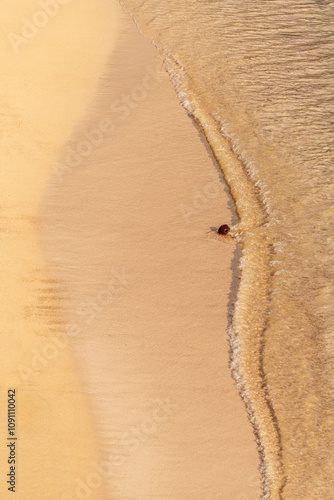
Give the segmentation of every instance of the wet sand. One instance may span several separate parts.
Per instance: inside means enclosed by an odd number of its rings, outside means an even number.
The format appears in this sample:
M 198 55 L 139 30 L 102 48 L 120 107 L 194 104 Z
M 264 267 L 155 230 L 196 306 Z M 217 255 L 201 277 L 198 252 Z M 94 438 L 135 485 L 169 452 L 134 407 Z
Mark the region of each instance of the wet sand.
M 214 236 L 210 228 L 232 220 L 231 203 L 215 162 L 193 122 L 180 105 L 151 44 L 137 32 L 133 23 L 124 14 L 122 18 L 122 35 L 101 80 L 95 102 L 87 116 L 71 137 L 71 149 L 66 148 L 48 188 L 42 208 L 44 244 L 47 259 L 54 264 L 54 275 L 66 289 L 63 313 L 64 323 L 77 325 L 79 332 L 72 341 L 74 355 L 89 398 L 104 461 L 108 498 L 123 499 L 171 498 L 176 499 L 254 499 L 259 497 L 258 459 L 253 434 L 228 368 L 227 314 L 232 275 L 231 267 L 235 246 Z
M 5 128 L 8 132 L 5 180 L 1 198 L 5 200 L 3 220 L 6 241 L 2 261 L 5 294 L 1 319 L 8 332 L 1 336 L 3 352 L 8 352 L 2 365 L 3 401 L 9 387 L 17 387 L 19 456 L 17 498 L 85 498 L 131 500 L 167 498 L 176 499 L 254 499 L 259 497 L 258 459 L 253 433 L 228 368 L 227 313 L 231 298 L 232 266 L 235 244 L 215 237 L 210 228 L 232 221 L 233 213 L 226 187 L 213 158 L 193 122 L 182 109 L 150 43 L 139 34 L 131 20 L 113 3 L 101 3 L 100 10 L 87 1 L 85 7 L 69 4 L 60 8 L 58 16 L 22 48 L 25 56 L 8 54 L 7 107 Z M 17 18 L 26 14 L 28 3 L 23 3 L 6 20 L 9 28 Z M 6 471 L 6 455 L 1 451 L 1 471 Z M 3 481 L 1 486 L 4 497 L 8 494 Z

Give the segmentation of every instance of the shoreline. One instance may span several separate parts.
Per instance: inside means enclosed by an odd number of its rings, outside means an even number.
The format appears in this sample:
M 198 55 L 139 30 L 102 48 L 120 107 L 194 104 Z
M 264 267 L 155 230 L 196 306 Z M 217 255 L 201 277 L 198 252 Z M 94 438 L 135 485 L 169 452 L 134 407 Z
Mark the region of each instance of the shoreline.
M 333 87 L 328 63 L 333 49 L 325 41 L 333 28 L 327 21 L 331 5 L 310 4 L 301 7 L 287 2 L 278 12 L 271 4 L 254 3 L 247 7 L 239 3 L 222 5 L 218 2 L 196 4 L 161 1 L 158 6 L 153 0 L 138 4 L 137 0 L 123 0 L 142 33 L 153 41 L 171 76 L 179 98 L 187 112 L 199 121 L 230 186 L 241 222 L 231 229 L 231 235 L 242 243 L 241 280 L 230 335 L 232 372 L 252 423 L 261 460 L 262 496 L 325 497 L 331 494 L 331 474 L 333 458 L 328 449 L 332 436 L 332 343 L 333 317 L 329 298 L 332 291 L 331 271 L 331 259 L 333 243 L 330 229 L 332 178 L 332 157 L 328 148 L 332 136 L 330 103 Z M 283 25 L 287 27 L 286 33 L 280 32 Z M 314 94 L 314 84 L 320 92 Z
M 167 498 L 202 498 L 207 494 L 213 498 L 222 492 L 233 499 L 246 494 L 251 500 L 259 497 L 258 457 L 252 430 L 228 368 L 227 312 L 232 275 L 233 245 L 222 243 L 208 234 L 212 225 L 230 221 L 232 215 L 220 172 L 203 136 L 181 107 L 168 78 L 157 76 L 157 85 L 146 87 L 148 68 L 157 68 L 157 74 L 165 74 L 152 44 L 138 33 L 132 21 L 124 14 L 123 46 L 119 45 L 102 77 L 95 103 L 70 140 L 76 152 L 83 149 L 79 142 L 93 137 L 99 143 L 76 168 L 64 169 L 66 151 L 62 157 L 61 183 L 55 171 L 43 204 L 44 248 L 49 261 L 58 263 L 54 268 L 57 279 L 65 285 L 70 301 L 62 311 L 64 322 L 78 322 L 82 331 L 71 340 L 81 378 L 88 392 L 104 459 L 114 465 L 112 478 L 107 479 L 109 498 L 145 499 L 157 494 Z M 110 129 L 103 139 L 98 132 L 100 120 L 107 118 Z M 123 282 L 114 275 L 123 272 Z

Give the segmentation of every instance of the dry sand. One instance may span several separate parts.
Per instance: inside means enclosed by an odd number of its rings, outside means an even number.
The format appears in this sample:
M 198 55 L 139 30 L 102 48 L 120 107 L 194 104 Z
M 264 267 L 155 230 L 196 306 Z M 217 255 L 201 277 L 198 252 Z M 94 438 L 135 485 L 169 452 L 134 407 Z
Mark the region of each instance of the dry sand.
M 178 499 L 254 499 L 259 497 L 258 459 L 252 431 L 228 369 L 227 318 L 234 246 L 213 236 L 209 227 L 231 222 L 232 212 L 222 178 L 201 136 L 180 105 L 149 41 L 140 36 L 131 20 L 112 2 L 101 2 L 98 10 L 93 1 L 86 0 L 84 7 L 76 2 L 61 6 L 56 17 L 15 54 L 9 44 L 4 65 L 8 76 L 4 83 L 5 123 L 4 180 L 2 184 L 4 247 L 2 261 L 3 302 L 1 348 L 6 354 L 2 363 L 2 409 L 5 404 L 8 387 L 18 388 L 18 498 L 143 500 L 163 498 Z M 7 1 L 4 31 L 14 31 L 21 16 L 35 14 L 28 1 L 12 7 Z M 1 472 L 6 472 L 5 427 L 2 431 Z M 7 498 L 5 480 L 1 480 L 1 497 Z M 3 409 L 0 421 L 7 422 Z
M 95 438 L 87 403 L 67 345 L 57 350 L 49 340 L 55 336 L 60 327 L 53 291 L 56 286 L 48 273 L 38 238 L 38 209 L 46 183 L 52 172 L 52 165 L 76 123 L 83 117 L 88 98 L 94 93 L 99 73 L 112 49 L 117 34 L 116 11 L 113 4 L 104 0 L 96 10 L 94 0 L 85 0 L 84 4 L 77 2 L 63 2 L 49 15 L 35 2 L 19 0 L 14 2 L 6 1 L 2 4 L 1 25 L 2 80 L 1 85 L 1 178 L 0 182 L 2 247 L 1 252 L 1 332 L 0 342 L 1 362 L 1 401 L 0 498 L 13 498 L 13 491 L 8 491 L 7 476 L 9 472 L 7 438 L 7 392 L 11 387 L 16 389 L 17 425 L 16 464 L 16 499 L 60 499 L 63 492 L 73 491 L 78 475 L 88 473 L 92 460 L 99 458 L 99 450 Z M 103 496 L 101 488 L 90 497 L 100 500 Z

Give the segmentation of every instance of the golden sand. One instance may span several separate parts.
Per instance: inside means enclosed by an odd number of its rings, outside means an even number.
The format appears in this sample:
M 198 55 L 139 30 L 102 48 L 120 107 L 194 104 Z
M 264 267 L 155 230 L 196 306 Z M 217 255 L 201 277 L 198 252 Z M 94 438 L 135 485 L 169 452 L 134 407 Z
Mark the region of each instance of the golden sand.
M 1 438 L 0 465 L 1 471 L 0 498 L 12 498 L 5 478 L 9 470 L 7 440 L 7 389 L 16 389 L 17 426 L 16 465 L 16 499 L 61 499 L 63 493 L 72 491 L 76 478 L 87 475 L 92 462 L 99 454 L 87 405 L 67 343 L 56 346 L 48 341 L 57 337 L 61 330 L 55 296 L 56 285 L 50 276 L 38 242 L 39 221 L 37 216 L 42 194 L 60 150 L 75 125 L 82 116 L 96 86 L 99 74 L 112 48 L 117 32 L 116 8 L 107 1 L 102 1 L 96 10 L 94 0 L 88 0 L 83 4 L 76 2 L 55 2 L 53 14 L 49 14 L 36 3 L 21 1 L 13 3 L 8 1 L 2 9 L 2 33 L 8 33 L 7 39 L 2 38 L 1 130 L 2 137 L 1 180 L 0 184 L 2 237 L 1 268 L 2 297 L 0 314 L 2 328 L 1 341 Z M 90 498 L 104 498 L 101 487 Z

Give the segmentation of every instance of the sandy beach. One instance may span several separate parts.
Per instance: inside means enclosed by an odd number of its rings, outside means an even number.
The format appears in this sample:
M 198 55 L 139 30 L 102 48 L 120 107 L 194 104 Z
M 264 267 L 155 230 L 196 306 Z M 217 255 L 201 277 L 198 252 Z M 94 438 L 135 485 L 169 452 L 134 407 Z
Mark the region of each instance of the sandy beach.
M 232 308 L 237 276 L 234 242 L 216 237 L 212 229 L 235 218 L 232 204 L 221 173 L 200 132 L 180 104 L 152 44 L 140 34 L 116 1 L 98 3 L 87 0 L 84 7 L 74 2 L 60 4 L 56 15 L 26 43 L 18 39 L 6 40 L 6 76 L 4 87 L 5 170 L 2 185 L 4 246 L 1 260 L 4 296 L 1 314 L 2 326 L 2 401 L 6 401 L 8 388 L 17 389 L 17 431 L 18 435 L 17 498 L 27 500 L 34 498 L 70 500 L 83 498 L 121 500 L 167 499 L 252 500 L 259 497 L 258 457 L 253 433 L 244 408 L 230 374 L 227 335 L 228 310 Z M 35 13 L 28 1 L 5 6 L 4 31 L 14 32 L 22 16 L 32 19 Z M 2 429 L 1 471 L 7 473 L 6 427 Z M 4 479 L 0 484 L 1 498 L 10 498 Z M 2 405 L 1 420 L 6 421 L 6 407 Z

